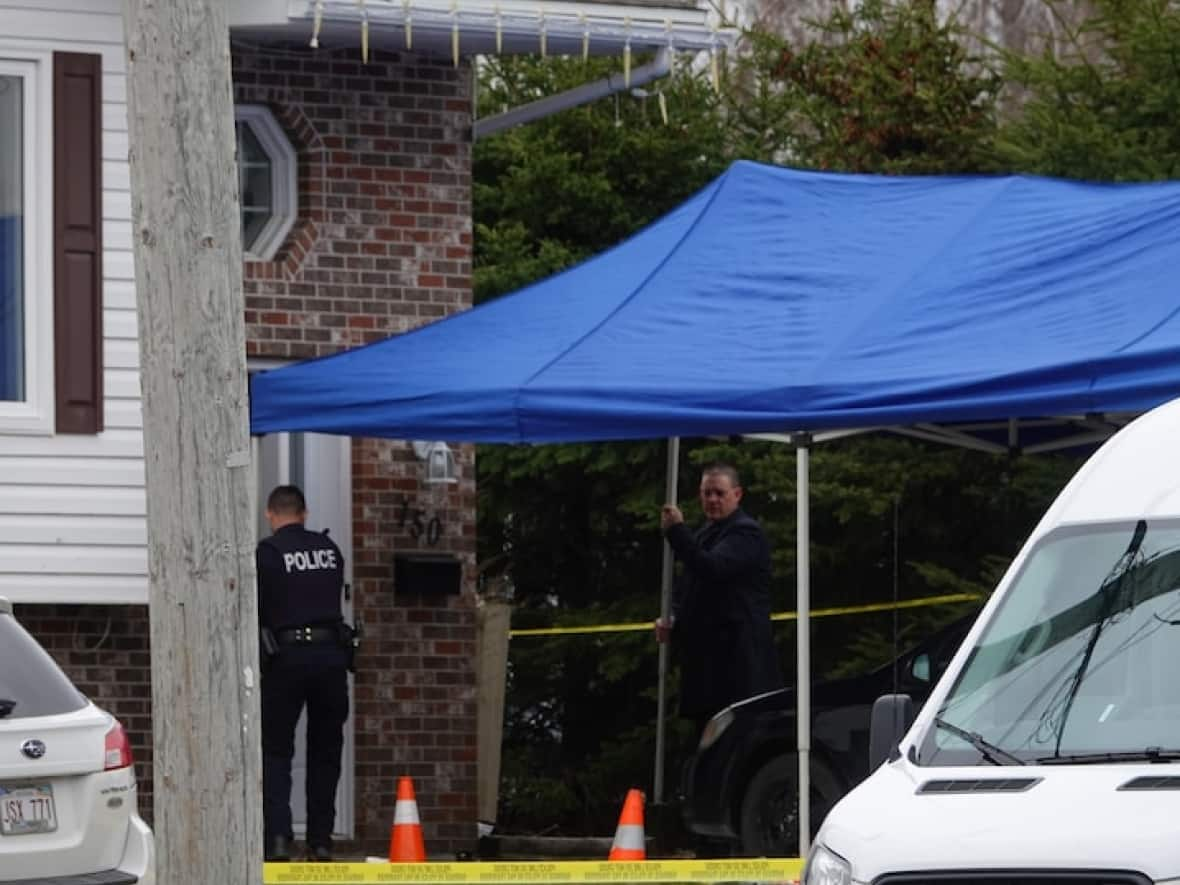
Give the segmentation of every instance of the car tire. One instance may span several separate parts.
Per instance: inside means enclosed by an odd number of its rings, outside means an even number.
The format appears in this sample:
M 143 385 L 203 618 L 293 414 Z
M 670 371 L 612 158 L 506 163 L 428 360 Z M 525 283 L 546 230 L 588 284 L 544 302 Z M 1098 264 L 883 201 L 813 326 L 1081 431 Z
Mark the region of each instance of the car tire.
M 799 857 L 798 820 L 798 758 L 796 753 L 772 759 L 755 772 L 749 781 L 741 802 L 739 822 L 739 834 L 743 856 Z M 823 764 L 813 761 L 811 765 L 811 810 L 810 828 L 814 836 L 826 814 L 843 793 L 836 779 Z

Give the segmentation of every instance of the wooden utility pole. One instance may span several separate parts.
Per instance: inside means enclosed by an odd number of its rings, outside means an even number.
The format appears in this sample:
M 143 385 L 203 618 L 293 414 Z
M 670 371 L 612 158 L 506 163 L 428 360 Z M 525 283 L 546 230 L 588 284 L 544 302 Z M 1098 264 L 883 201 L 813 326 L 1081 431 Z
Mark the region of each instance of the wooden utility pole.
M 124 0 L 133 221 L 146 469 L 154 750 L 154 826 L 158 855 L 157 882 L 191 885 L 253 885 L 261 879 L 262 842 L 256 595 L 254 573 L 239 207 L 235 161 L 229 41 L 226 0 Z

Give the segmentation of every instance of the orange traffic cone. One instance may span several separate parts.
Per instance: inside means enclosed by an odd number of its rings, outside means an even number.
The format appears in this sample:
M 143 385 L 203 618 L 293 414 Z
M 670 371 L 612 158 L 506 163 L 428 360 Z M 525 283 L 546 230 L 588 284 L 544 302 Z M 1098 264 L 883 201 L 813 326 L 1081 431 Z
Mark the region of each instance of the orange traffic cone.
M 426 861 L 421 824 L 411 777 L 401 776 L 398 781 L 394 819 L 391 829 L 389 859 L 390 863 L 421 862 Z
M 646 856 L 643 805 L 643 795 L 640 790 L 632 788 L 627 793 L 608 859 L 610 861 L 623 861 L 644 860 Z

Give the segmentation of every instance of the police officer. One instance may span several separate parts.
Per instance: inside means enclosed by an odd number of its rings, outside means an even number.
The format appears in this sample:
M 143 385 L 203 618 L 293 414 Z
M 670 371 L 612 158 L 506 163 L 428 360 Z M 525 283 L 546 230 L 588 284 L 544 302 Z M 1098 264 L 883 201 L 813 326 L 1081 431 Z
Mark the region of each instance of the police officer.
M 343 727 L 349 711 L 347 675 L 351 663 L 350 632 L 343 622 L 341 608 L 344 566 L 341 550 L 326 535 L 306 530 L 306 499 L 297 485 L 277 486 L 268 497 L 266 515 L 273 534 L 259 543 L 256 554 L 259 589 L 259 618 L 262 631 L 263 677 L 261 682 L 265 856 L 268 861 L 288 861 L 293 834 L 290 801 L 295 728 L 305 704 L 307 709 L 306 797 L 308 859 L 316 861 L 331 861 L 335 815 L 334 798 L 341 770 Z

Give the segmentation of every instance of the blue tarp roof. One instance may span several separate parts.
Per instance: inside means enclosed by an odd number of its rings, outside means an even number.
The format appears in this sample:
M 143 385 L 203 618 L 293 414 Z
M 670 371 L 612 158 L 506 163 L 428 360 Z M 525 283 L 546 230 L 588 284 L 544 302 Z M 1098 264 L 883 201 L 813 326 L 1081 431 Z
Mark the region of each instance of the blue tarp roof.
M 842 428 L 1144 410 L 1180 393 L 1180 183 L 1099 185 L 1026 177 L 890 177 L 813 173 L 740 161 L 688 201 L 616 248 L 514 294 L 386 341 L 255 376 L 252 389 L 252 431 L 292 430 L 400 438 L 492 442 L 592 440 Z

